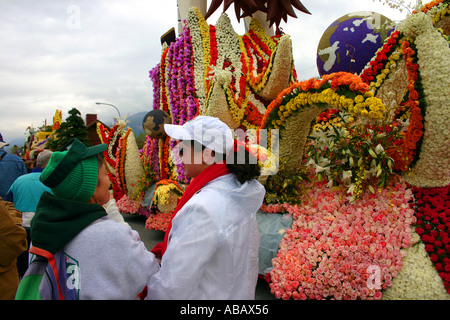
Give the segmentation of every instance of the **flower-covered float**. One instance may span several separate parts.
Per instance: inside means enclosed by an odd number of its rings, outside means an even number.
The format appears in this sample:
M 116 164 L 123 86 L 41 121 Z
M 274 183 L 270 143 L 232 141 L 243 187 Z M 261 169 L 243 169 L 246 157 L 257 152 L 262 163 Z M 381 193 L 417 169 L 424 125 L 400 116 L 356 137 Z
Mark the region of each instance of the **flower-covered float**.
M 247 33 L 242 36 L 235 34 L 226 14 L 222 15 L 215 26 L 208 25 L 198 9 L 191 9 L 182 32 L 175 42 L 163 47 L 161 61 L 150 73 L 154 88 L 154 111 L 164 112 L 172 123 L 181 124 L 200 114 L 216 116 L 240 133 L 255 129 L 257 134 L 242 137 L 249 145 L 258 143 L 258 129 L 278 132 L 277 173 L 261 178 L 266 188 L 265 202 L 258 213 L 261 234 L 260 273 L 266 278 L 275 297 L 282 299 L 450 299 L 450 210 L 449 187 L 450 179 L 449 128 L 449 71 L 450 52 L 448 40 L 448 1 L 434 1 L 405 19 L 388 38 L 359 76 L 344 72 L 323 75 L 320 79 L 298 81 L 293 64 L 290 36 L 278 32 L 273 38 L 266 35 L 257 20 L 253 20 Z M 148 135 L 143 151 L 138 151 L 133 133 L 123 122 L 106 131 L 99 123 L 98 134 L 109 146 L 106 152 L 115 199 L 123 212 L 141 214 L 147 217 L 147 228 L 164 231 L 178 199 L 189 182 L 177 157 L 176 144 L 158 131 L 166 119 L 150 111 L 143 125 L 156 135 Z M 267 159 L 273 159 L 271 143 L 275 143 L 270 133 L 267 148 L 261 149 Z

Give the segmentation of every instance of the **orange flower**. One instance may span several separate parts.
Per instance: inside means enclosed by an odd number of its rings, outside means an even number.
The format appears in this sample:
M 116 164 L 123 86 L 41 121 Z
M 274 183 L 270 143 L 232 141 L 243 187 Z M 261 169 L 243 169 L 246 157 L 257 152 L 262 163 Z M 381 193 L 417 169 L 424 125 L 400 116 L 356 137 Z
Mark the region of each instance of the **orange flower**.
M 311 79 L 304 81 L 300 82 L 300 86 L 301 90 L 307 92 L 312 86 L 315 80 L 316 79 L 312 78 Z
M 410 89 L 409 97 L 410 99 L 415 100 L 415 101 L 419 99 L 419 95 L 417 91 L 416 89 L 415 91 L 414 87 L 411 91 Z

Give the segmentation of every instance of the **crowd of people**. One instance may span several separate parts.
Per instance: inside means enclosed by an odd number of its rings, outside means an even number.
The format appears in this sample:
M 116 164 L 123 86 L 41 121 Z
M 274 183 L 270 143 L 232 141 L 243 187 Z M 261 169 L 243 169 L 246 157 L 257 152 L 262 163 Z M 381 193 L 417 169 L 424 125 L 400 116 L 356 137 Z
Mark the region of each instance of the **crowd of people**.
M 30 266 L 42 256 L 49 261 L 55 257 L 63 256 L 65 264 L 64 275 L 68 280 L 63 284 L 74 299 L 254 299 L 258 273 L 259 233 L 256 214 L 263 201 L 265 189 L 256 179 L 261 169 L 243 143 L 236 143 L 229 127 L 217 118 L 199 116 L 183 125 L 164 125 L 167 135 L 178 142 L 179 155 L 185 166 L 185 173 L 191 179 L 173 214 L 163 242 L 148 251 L 137 232 L 124 221 L 110 194 L 110 183 L 103 157 L 107 145 L 103 144 L 87 147 L 77 139 L 58 151 L 43 150 L 37 157 L 35 168 L 28 174 L 21 158 L 6 153 L 3 148 L 6 144 L 2 139 L 0 151 L 1 202 L 0 211 L 2 221 L 0 229 L 0 299 L 52 299 L 41 288 Z M 236 161 L 237 154 L 245 154 L 245 161 Z

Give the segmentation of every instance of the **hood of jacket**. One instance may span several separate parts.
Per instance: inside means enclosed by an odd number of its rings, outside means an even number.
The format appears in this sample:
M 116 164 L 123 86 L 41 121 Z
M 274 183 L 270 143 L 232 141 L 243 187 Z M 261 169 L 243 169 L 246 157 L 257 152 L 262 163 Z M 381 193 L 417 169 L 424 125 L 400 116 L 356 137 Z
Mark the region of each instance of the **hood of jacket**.
M 236 180 L 235 175 L 232 173 L 218 178 L 205 185 L 204 190 L 212 189 L 215 190 L 221 195 L 226 196 L 226 202 L 239 204 L 240 207 L 243 211 L 251 213 L 256 213 L 261 206 L 266 192 L 264 186 L 255 179 L 246 182 L 242 184 Z M 211 200 L 215 202 L 215 199 Z
M 86 203 L 70 200 L 58 198 L 48 192 L 44 192 L 38 204 L 35 215 L 31 222 L 30 227 L 32 245 L 50 252 L 54 253 L 65 246 L 69 242 L 82 230 L 91 223 L 107 214 L 103 207 L 97 204 Z

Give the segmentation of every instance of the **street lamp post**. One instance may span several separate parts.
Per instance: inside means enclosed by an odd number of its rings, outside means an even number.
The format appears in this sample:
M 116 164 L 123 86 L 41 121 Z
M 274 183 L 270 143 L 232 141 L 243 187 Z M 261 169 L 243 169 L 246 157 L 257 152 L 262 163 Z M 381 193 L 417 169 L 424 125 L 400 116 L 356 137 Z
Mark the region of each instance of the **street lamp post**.
M 112 105 L 113 104 L 98 102 L 94 102 L 98 105 L 102 104 L 104 105 L 108 105 L 114 107 L 117 111 L 119 115 L 119 119 L 121 119 L 121 115 L 119 110 L 116 106 Z

